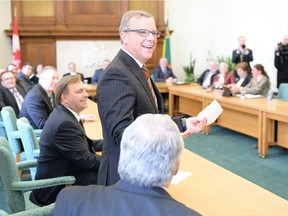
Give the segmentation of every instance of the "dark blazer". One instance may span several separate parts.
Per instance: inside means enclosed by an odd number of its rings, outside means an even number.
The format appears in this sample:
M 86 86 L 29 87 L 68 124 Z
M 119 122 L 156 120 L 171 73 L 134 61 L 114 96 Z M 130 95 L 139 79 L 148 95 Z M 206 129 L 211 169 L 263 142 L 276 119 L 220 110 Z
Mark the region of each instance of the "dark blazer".
M 241 86 L 242 87 L 246 86 L 250 81 L 252 77 L 252 76 L 249 72 L 246 77 L 242 83 Z M 240 78 L 238 78 L 234 81 L 237 83 L 238 82 Z
M 84 79 L 84 75 L 81 73 L 77 72 L 77 74 L 81 76 L 81 77 L 82 83 Z M 64 76 L 62 77 L 70 75 L 72 74 L 69 72 L 68 72 L 62 75 Z
M 250 62 L 253 61 L 253 53 L 251 49 L 248 49 L 248 51 L 249 51 L 247 55 L 245 54 L 243 55 L 243 59 L 242 63 L 243 62 L 249 63 L 248 64 L 251 70 Z M 233 51 L 232 54 L 232 63 L 236 64 L 235 65 L 241 62 L 241 61 L 240 54 L 241 56 L 240 52 L 238 55 L 237 50 L 237 49 Z
M 58 105 L 50 115 L 43 129 L 40 140 L 40 155 L 38 159 L 37 170 L 35 179 L 44 179 L 62 176 L 75 176 L 76 180 L 75 185 L 82 185 L 97 184 L 97 176 L 101 157 L 95 154 L 94 147 L 97 148 L 102 142 L 102 140 L 93 141 L 87 137 L 84 129 L 73 114 L 68 109 L 62 105 Z M 65 186 L 58 186 L 33 190 L 32 195 L 30 195 L 30 200 L 41 205 L 47 205 L 55 201 L 58 193 Z
M 102 75 L 102 74 L 104 70 L 101 68 L 99 69 L 97 69 L 94 74 L 92 78 L 91 79 L 91 84 L 98 84 Z
M 210 70 L 208 69 L 204 71 L 197 80 L 196 83 L 200 84 L 202 86 L 203 83 L 207 74 L 208 74 Z M 212 75 L 210 81 L 210 86 L 212 85 L 214 77 L 218 74 L 220 73 L 218 69 L 215 73 L 215 74 Z
M 121 215 L 130 216 L 138 215 L 169 216 L 195 216 L 200 214 L 188 208 L 184 205 L 178 202 L 171 197 L 168 192 L 161 188 L 146 188 L 134 185 L 124 180 L 120 180 L 114 185 L 107 187 L 98 185 L 96 186 L 93 185 L 85 187 L 72 187 L 63 189 L 57 198 L 55 207 L 51 215 L 54 216 L 67 216 L 65 215 L 74 216 L 83 215 L 88 216 L 96 215 L 123 216 Z
M 35 85 L 33 88 L 26 96 L 22 105 L 22 107 L 20 113 L 20 117 L 25 117 L 27 118 L 34 129 L 42 129 L 44 126 L 49 116 L 53 109 L 50 99 L 47 94 L 46 92 L 40 84 Z
M 17 75 L 17 79 L 27 94 L 34 86 L 36 84 L 32 82 L 29 78 L 28 76 L 27 78 L 21 70 Z
M 159 66 L 155 68 L 154 67 L 153 74 L 153 78 L 155 82 L 165 82 L 166 79 L 170 77 L 175 78 L 177 78 L 174 74 L 171 68 L 166 67 L 168 68 L 166 68 L 167 72 L 167 77 L 165 80 L 164 75 L 160 66 Z
M 17 117 L 19 116 L 19 112 L 20 112 L 19 108 L 17 104 L 17 102 L 13 94 L 14 93 L 11 93 L 9 89 L 3 88 L 5 87 L 0 86 L 0 109 L 1 111 L 3 107 L 7 106 L 11 106 L 14 110 Z M 21 94 L 23 98 L 23 100 L 26 94 L 24 90 L 21 86 L 16 85 L 16 88 L 20 95 Z
M 120 144 L 123 132 L 127 126 L 128 126 L 139 116 L 146 113 L 150 113 L 155 114 L 164 112 L 163 100 L 161 94 L 152 79 L 151 82 L 157 99 L 158 109 L 157 108 L 145 77 L 139 66 L 134 59 L 122 50 L 120 50 L 117 55 L 105 70 L 102 76 L 100 84 L 97 87 L 97 91 L 96 98 L 103 131 L 104 144 L 102 152 L 101 162 L 99 171 L 98 184 L 109 185 L 116 183 L 120 178 L 117 171 L 120 152 Z M 180 117 L 174 120 L 182 132 Z

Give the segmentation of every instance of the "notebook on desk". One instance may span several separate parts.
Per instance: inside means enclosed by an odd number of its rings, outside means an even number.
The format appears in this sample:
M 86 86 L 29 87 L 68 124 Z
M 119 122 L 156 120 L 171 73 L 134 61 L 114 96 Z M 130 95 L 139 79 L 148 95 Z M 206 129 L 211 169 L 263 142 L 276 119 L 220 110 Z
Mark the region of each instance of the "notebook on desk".
M 245 98 L 251 99 L 256 98 L 261 98 L 265 96 L 262 95 L 248 94 L 247 95 L 246 93 Z M 241 95 L 239 94 L 234 95 L 237 97 L 241 97 Z

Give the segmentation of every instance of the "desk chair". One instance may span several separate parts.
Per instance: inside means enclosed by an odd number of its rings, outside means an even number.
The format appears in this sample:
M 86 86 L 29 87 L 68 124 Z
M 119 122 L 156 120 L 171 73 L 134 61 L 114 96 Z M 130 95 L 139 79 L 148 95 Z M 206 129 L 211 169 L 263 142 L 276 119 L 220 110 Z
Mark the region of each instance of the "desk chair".
M 30 210 L 27 210 L 16 213 L 9 214 L 6 212 L 2 210 L 0 210 L 0 216 L 50 216 L 54 208 L 55 204 L 50 204 L 50 205 L 42 207 L 38 207 Z
M 27 160 L 33 160 L 38 158 L 40 153 L 39 141 L 38 140 L 36 137 L 34 130 L 27 118 L 23 117 L 18 119 L 17 119 L 16 123 L 20 136 L 23 146 L 25 154 Z M 35 178 L 36 170 L 35 166 L 34 168 L 30 168 L 30 172 L 32 180 L 36 179 Z
M 4 138 L 8 139 L 7 136 L 5 129 L 5 128 L 2 117 L 1 112 L 0 115 L 0 136 L 2 137 L 6 137 Z
M 280 100 L 288 100 L 288 83 L 281 83 L 279 87 L 278 97 L 276 97 Z
M 18 174 L 18 169 L 22 169 L 29 168 L 37 163 L 36 160 L 32 161 L 23 161 L 16 164 L 12 155 L 10 148 L 6 139 L 0 136 L 0 173 L 3 183 L 9 208 L 15 213 L 39 207 L 31 202 L 30 203 L 29 197 L 31 190 L 36 189 L 53 186 L 67 184 L 72 185 L 75 181 L 75 177 L 71 176 L 58 177 L 54 178 L 40 180 L 28 181 L 21 181 Z

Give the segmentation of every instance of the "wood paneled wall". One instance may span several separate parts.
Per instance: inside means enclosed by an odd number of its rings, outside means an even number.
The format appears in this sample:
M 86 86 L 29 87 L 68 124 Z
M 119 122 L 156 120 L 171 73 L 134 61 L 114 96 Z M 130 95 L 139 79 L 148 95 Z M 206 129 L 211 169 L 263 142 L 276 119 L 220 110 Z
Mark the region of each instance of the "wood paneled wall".
M 17 11 L 17 16 L 19 33 L 20 37 L 22 57 L 22 62 L 30 61 L 33 64 L 41 63 L 45 65 L 49 65 L 56 66 L 56 40 L 119 40 L 119 35 L 118 28 L 122 15 L 127 11 L 133 9 L 145 10 L 151 13 L 155 19 L 157 27 L 163 34 L 158 40 L 158 46 L 152 58 L 147 64 L 150 69 L 158 65 L 158 59 L 161 57 L 165 30 L 164 15 L 164 2 L 159 0 L 151 1 L 99 1 L 61 1 L 55 0 L 39 1 L 27 0 L 17 1 L 11 0 L 12 16 L 16 7 Z M 5 32 L 10 38 L 12 35 L 12 28 Z

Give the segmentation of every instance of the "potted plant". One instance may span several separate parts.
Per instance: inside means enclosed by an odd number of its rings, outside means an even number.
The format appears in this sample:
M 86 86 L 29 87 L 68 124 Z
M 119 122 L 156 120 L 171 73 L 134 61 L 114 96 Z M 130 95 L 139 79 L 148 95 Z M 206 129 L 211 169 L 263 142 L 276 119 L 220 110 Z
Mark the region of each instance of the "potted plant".
M 189 66 L 183 66 L 183 70 L 185 71 L 186 77 L 185 81 L 188 82 L 193 82 L 195 81 L 195 77 L 194 72 L 196 60 L 195 57 L 193 60 L 192 55 L 192 53 L 190 53 L 190 62 Z
M 229 67 L 229 71 L 232 72 L 234 71 L 234 63 L 232 62 L 232 58 L 228 56 L 226 58 L 222 55 L 223 56 L 217 56 L 217 62 L 219 63 L 223 62 L 227 63 L 228 67 Z

